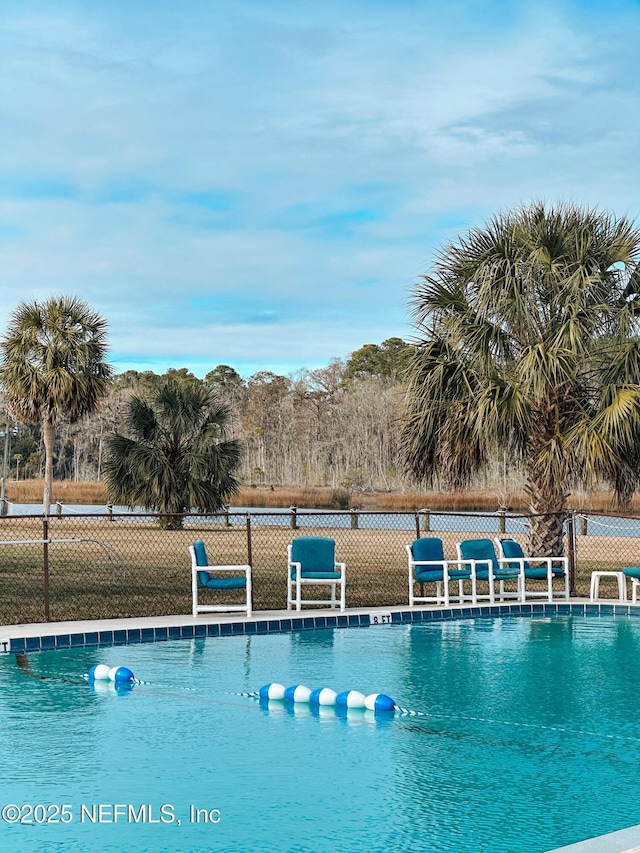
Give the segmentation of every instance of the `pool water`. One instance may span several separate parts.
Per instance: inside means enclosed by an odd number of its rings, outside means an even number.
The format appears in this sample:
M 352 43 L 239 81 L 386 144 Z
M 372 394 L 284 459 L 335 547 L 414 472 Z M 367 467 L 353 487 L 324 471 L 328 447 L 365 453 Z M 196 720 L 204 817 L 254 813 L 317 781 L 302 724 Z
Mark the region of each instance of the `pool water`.
M 64 812 L 33 812 L 32 822 L 2 825 L 3 849 L 19 851 L 79 851 L 297 853 L 408 850 L 456 853 L 537 853 L 640 822 L 640 729 L 636 720 L 640 682 L 640 618 L 506 618 L 329 630 L 38 653 L 25 657 L 5 656 L 0 661 L 0 804 L 69 806 Z M 241 694 L 271 682 L 389 693 L 399 705 L 425 715 L 380 718 L 354 710 L 346 716 L 272 703 L 267 707 Z M 81 677 L 94 663 L 128 666 L 145 683 L 119 696 L 111 687 L 91 686 Z M 41 824 L 44 815 L 64 821 Z

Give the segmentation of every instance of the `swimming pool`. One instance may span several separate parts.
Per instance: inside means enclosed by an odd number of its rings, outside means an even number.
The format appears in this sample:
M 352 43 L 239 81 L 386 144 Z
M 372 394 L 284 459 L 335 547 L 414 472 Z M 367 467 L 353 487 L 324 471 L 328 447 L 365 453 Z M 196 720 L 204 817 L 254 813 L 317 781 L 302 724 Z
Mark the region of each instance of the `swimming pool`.
M 69 822 L 2 825 L 7 849 L 23 851 L 224 851 L 298 853 L 405 850 L 440 853 L 535 853 L 640 822 L 637 772 L 640 737 L 635 721 L 639 683 L 640 622 L 637 618 L 560 616 L 487 618 L 346 630 L 334 629 L 36 653 L 19 667 L 13 654 L 0 659 L 0 691 L 2 804 L 68 805 Z M 427 715 L 374 719 L 355 710 L 347 716 L 272 703 L 267 707 L 238 693 L 254 691 L 269 681 L 389 693 L 399 704 Z M 125 694 L 87 684 L 81 677 L 94 663 L 125 664 L 144 682 Z

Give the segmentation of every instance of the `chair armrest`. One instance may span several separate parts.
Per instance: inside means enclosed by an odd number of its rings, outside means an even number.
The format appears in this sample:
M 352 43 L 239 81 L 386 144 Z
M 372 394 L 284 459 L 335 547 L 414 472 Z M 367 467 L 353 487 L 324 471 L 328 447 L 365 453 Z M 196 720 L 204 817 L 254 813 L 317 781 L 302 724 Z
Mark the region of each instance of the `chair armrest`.
M 525 562 L 531 564 L 536 563 L 553 567 L 553 563 L 560 563 L 565 571 L 568 570 L 568 557 L 564 556 L 534 557 L 528 557 L 523 558 Z
M 242 572 L 251 571 L 251 566 L 247 564 L 245 565 L 217 565 L 197 566 L 195 567 L 197 571 L 205 571 L 210 572 L 214 571 L 221 572 L 236 572 L 240 571 Z
M 461 558 L 461 559 L 454 561 L 448 561 L 451 562 L 455 562 L 461 565 L 470 565 L 475 570 L 476 565 L 486 564 L 488 569 L 491 570 L 492 568 L 492 560 L 488 559 L 483 559 L 469 558 L 465 559 Z
M 504 557 L 502 558 L 497 558 L 500 568 L 509 569 L 513 568 L 511 564 L 517 564 L 520 571 L 524 571 L 525 563 L 529 561 L 529 558 L 521 557 Z
M 200 572 L 204 572 L 210 575 L 218 573 L 227 573 L 236 575 L 243 574 L 250 578 L 252 570 L 250 565 L 246 564 L 247 565 L 212 565 L 200 566 L 196 565 L 192 566 L 192 573 L 196 578 Z
M 462 568 L 468 564 L 469 560 L 459 559 L 444 559 L 447 566 L 453 565 Z

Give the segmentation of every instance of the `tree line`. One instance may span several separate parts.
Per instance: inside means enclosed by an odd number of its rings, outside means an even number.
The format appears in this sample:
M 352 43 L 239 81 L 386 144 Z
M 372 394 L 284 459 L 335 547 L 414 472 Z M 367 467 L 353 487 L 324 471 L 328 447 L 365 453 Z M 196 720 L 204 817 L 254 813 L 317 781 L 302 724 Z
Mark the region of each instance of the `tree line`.
M 329 486 L 350 489 L 399 489 L 413 481 L 404 472 L 399 454 L 400 420 L 404 389 L 403 378 L 413 347 L 397 337 L 378 344 L 366 344 L 345 359 L 334 359 L 325 367 L 285 376 L 263 370 L 245 379 L 230 365 L 219 365 L 200 379 L 185 368 L 171 369 L 162 374 L 130 370 L 112 377 L 96 410 L 76 424 L 63 415 L 58 422 L 53 449 L 54 478 L 90 481 L 105 479 L 106 441 L 112 434 L 128 434 L 128 407 L 133 397 L 147 398 L 168 382 L 178 386 L 212 392 L 219 403 L 229 409 L 229 435 L 240 443 L 243 452 L 236 475 L 239 482 L 257 486 Z M 11 437 L 10 474 L 13 479 L 43 476 L 45 464 L 40 424 L 13 424 Z

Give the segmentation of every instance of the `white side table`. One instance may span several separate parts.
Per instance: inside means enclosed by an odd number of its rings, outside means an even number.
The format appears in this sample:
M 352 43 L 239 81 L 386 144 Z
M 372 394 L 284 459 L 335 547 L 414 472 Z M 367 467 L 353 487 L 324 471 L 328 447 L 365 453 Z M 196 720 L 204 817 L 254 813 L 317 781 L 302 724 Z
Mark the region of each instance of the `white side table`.
M 599 598 L 599 586 L 600 578 L 605 577 L 617 578 L 618 588 L 618 600 L 623 601 L 627 601 L 626 583 L 626 579 L 623 572 L 613 571 L 594 571 L 591 575 L 590 598 L 591 602 L 596 602 Z

